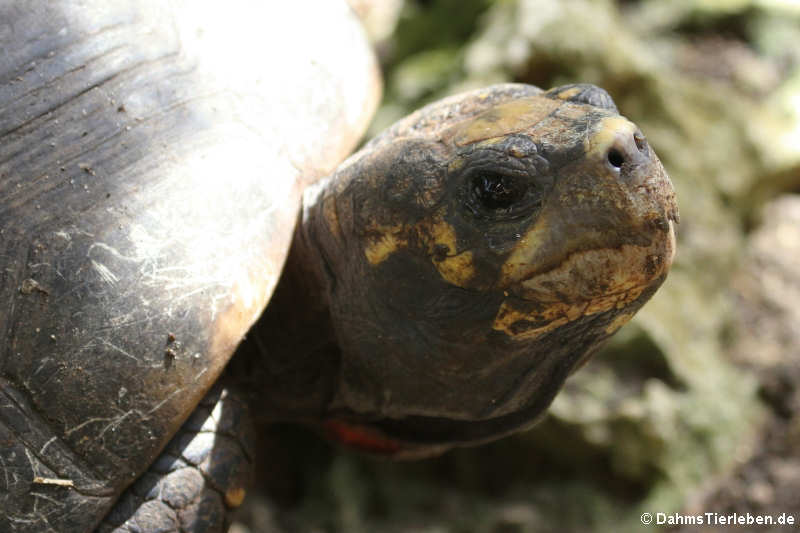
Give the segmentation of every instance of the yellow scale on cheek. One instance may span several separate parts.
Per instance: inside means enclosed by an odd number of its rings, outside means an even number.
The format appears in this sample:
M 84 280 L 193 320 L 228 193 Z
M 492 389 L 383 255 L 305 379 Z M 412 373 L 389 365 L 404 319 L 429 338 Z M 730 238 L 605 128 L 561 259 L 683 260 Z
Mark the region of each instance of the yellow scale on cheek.
M 583 317 L 615 309 L 621 309 L 634 300 L 643 292 L 644 287 L 637 287 L 621 295 L 612 295 L 600 298 L 584 303 L 571 304 L 562 302 L 552 302 L 542 311 L 529 312 L 518 310 L 506 300 L 500 306 L 493 322 L 493 329 L 504 332 L 509 336 L 521 340 L 529 340 L 537 338 L 568 323 Z M 633 313 L 620 313 L 605 329 L 606 334 L 610 334 L 615 332 L 633 317 Z M 532 326 L 524 329 L 524 322 L 529 322 Z M 513 326 L 519 322 L 523 323 L 519 329 Z
M 551 303 L 544 311 L 528 312 L 516 309 L 506 300 L 501 304 L 492 326 L 494 330 L 502 331 L 511 337 L 522 340 L 534 339 L 550 331 L 578 318 L 584 314 L 585 307 L 573 306 L 559 302 Z M 525 321 L 534 324 L 543 324 L 539 326 L 532 326 L 521 331 L 514 328 L 515 324 Z
M 432 263 L 438 271 L 442 278 L 450 284 L 462 287 L 466 286 L 474 276 L 473 255 L 471 251 L 458 252 L 457 237 L 454 228 L 439 216 L 432 221 L 427 221 L 420 223 L 418 230 L 425 238 L 427 253 L 430 257 Z M 380 264 L 400 248 L 407 247 L 409 240 L 407 234 L 411 230 L 405 226 L 399 225 L 374 225 L 369 227 L 369 236 L 364 251 L 365 257 L 371 265 L 376 266 Z
M 430 226 L 429 232 L 433 241 L 428 246 L 428 251 L 435 266 L 444 280 L 453 285 L 465 287 L 474 276 L 473 255 L 471 251 L 457 252 L 457 240 L 455 231 L 450 224 L 441 219 L 437 219 Z M 437 247 L 447 247 L 447 255 L 441 260 L 437 261 L 435 252 Z
M 404 226 L 400 225 L 389 226 L 377 225 L 370 227 L 370 234 L 375 236 L 368 238 L 368 243 L 364 250 L 365 255 L 368 261 L 371 265 L 376 266 L 384 261 L 393 253 L 400 248 L 407 245 L 407 240 L 404 236 Z

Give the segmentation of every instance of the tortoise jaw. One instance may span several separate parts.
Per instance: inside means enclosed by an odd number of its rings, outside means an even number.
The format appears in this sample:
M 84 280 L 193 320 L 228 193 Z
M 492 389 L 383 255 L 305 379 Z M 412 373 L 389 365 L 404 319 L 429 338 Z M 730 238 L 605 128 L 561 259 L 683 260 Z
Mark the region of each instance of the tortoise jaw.
M 369 455 L 398 459 L 414 460 L 438 456 L 452 447 L 447 445 L 425 444 L 411 442 L 393 437 L 376 426 L 347 421 L 343 419 L 330 419 L 322 423 L 323 434 L 330 440 L 344 446 Z
M 520 280 L 509 287 L 508 296 L 502 303 L 491 327 L 519 340 L 532 340 L 580 318 L 614 310 L 620 311 L 618 319 L 608 326 L 606 333 L 611 334 L 628 321 L 634 313 L 624 311 L 654 284 L 660 285 L 672 264 L 675 254 L 674 223 L 670 220 L 667 224 L 667 231 L 650 241 L 647 245 L 626 244 L 615 247 L 597 247 L 576 252 L 559 261 L 558 265 L 550 270 L 523 275 Z
M 340 412 L 322 421 L 319 426 L 326 438 L 339 444 L 363 453 L 394 459 L 419 459 L 437 456 L 455 447 L 472 446 L 496 440 L 533 426 L 542 416 L 552 399 L 551 395 L 544 395 L 525 407 L 505 414 L 483 419 L 456 419 L 445 417 L 411 415 L 401 418 L 390 418 L 386 417 L 373 419 L 353 412 Z

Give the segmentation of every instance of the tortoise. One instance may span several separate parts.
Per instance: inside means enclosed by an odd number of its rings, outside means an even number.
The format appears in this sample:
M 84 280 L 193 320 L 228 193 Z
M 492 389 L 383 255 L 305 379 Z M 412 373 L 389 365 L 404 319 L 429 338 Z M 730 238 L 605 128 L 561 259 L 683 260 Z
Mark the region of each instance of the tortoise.
M 242 503 L 256 449 L 252 443 L 258 424 L 285 421 L 309 424 L 339 442 L 382 456 L 411 459 L 494 439 L 531 426 L 541 416 L 567 377 L 650 298 L 664 280 L 674 255 L 677 208 L 669 177 L 640 130 L 619 113 L 608 93 L 590 84 L 567 85 L 546 91 L 524 84 L 503 84 L 448 97 L 402 119 L 335 168 L 355 145 L 374 109 L 380 92 L 376 63 L 353 16 L 336 2 L 260 6 L 229 2 L 224 12 L 191 2 L 41 2 L 0 4 L 2 58 L 0 62 L 0 246 L 4 263 L 0 320 L 5 342 L 0 367 L 0 531 L 221 531 L 228 524 L 227 512 Z

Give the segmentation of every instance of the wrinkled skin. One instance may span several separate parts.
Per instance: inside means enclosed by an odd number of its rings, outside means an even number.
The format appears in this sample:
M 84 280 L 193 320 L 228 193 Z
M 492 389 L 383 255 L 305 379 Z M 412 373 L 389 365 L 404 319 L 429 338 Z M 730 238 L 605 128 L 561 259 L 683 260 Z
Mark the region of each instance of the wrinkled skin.
M 449 98 L 425 108 L 390 128 L 304 196 L 304 207 L 286 269 L 265 315 L 253 334 L 262 353 L 241 353 L 239 364 L 257 379 L 250 385 L 269 420 L 305 420 L 323 427 L 331 437 L 362 449 L 396 457 L 426 456 L 455 445 L 487 441 L 531 425 L 545 410 L 567 377 L 634 314 L 663 282 L 675 254 L 674 225 L 678 219 L 673 188 L 659 160 L 637 127 L 620 115 L 606 91 L 589 85 L 565 86 L 546 92 L 526 85 L 502 85 Z

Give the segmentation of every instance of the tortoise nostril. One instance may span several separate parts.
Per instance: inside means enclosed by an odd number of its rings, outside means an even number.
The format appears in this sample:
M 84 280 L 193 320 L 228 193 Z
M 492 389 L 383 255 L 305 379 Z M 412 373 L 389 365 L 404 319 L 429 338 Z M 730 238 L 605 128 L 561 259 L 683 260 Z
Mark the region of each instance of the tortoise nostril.
M 623 154 L 616 148 L 611 148 L 608 152 L 607 157 L 609 164 L 613 167 L 617 169 L 621 168 L 625 161 Z
M 635 132 L 633 136 L 635 144 L 637 148 L 640 152 L 644 152 L 646 150 L 647 144 L 645 137 L 639 132 Z

